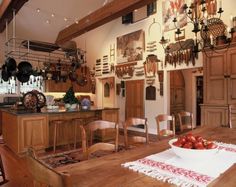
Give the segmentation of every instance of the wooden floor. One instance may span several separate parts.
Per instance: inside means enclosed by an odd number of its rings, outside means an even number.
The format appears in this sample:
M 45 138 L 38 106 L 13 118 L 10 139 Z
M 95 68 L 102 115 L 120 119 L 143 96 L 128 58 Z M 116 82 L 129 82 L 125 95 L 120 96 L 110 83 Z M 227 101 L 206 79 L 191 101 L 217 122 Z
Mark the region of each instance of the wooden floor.
M 32 178 L 27 170 L 26 164 L 23 158 L 20 158 L 17 156 L 8 148 L 3 144 L 0 144 L 0 153 L 2 157 L 4 168 L 8 182 L 4 184 L 1 185 L 1 187 L 31 187 L 33 186 L 33 182 Z
M 33 185 L 33 180 L 27 168 L 24 158 L 21 158 L 16 155 L 4 144 L 0 144 L 0 153 L 2 157 L 4 168 L 8 182 L 4 184 L 0 185 L 2 187 L 32 187 Z M 156 136 L 154 135 L 150 135 L 150 141 L 156 141 Z M 121 139 L 123 138 L 118 138 Z

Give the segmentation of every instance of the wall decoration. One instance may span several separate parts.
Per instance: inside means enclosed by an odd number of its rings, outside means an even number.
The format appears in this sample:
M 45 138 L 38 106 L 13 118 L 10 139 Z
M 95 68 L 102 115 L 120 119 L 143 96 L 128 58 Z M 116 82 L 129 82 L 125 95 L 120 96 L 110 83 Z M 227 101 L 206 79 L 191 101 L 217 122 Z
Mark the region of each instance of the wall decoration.
M 162 4 L 162 15 L 163 19 L 164 31 L 169 31 L 177 28 L 175 26 L 172 20 L 176 17 L 178 21 L 178 22 L 176 26 L 180 27 L 181 28 L 187 25 L 187 18 L 185 14 L 184 13 L 183 8 L 182 8 L 185 2 L 185 0 L 164 0 Z
M 145 39 L 144 32 L 143 30 L 139 30 L 132 33 L 118 37 L 117 38 L 117 63 L 122 63 L 135 61 L 142 60 L 143 58 L 143 53 L 145 46 Z
M 173 65 L 175 68 L 178 63 L 180 65 L 184 63 L 187 65 L 189 65 L 190 60 L 194 66 L 195 64 L 195 58 L 197 57 L 193 50 L 194 42 L 194 40 L 192 39 L 187 39 L 187 40 L 169 44 L 169 48 L 168 53 L 165 54 L 165 66 L 168 64 Z
M 147 88 L 146 86 L 146 100 L 156 100 L 156 87 L 151 85 L 150 84 Z
M 156 74 L 158 70 L 158 62 L 160 62 L 160 61 L 157 57 L 156 55 L 152 54 L 151 54 L 146 57 L 146 61 L 143 63 L 144 67 L 144 69 L 146 77 L 155 77 Z
M 138 63 L 136 62 L 131 62 L 133 63 L 128 63 L 124 64 L 116 65 L 115 69 L 115 73 L 118 78 L 121 79 L 127 79 L 132 78 L 134 71 L 134 66 Z
M 181 40 L 185 39 L 185 29 L 180 29 L 181 33 L 182 34 L 176 34 L 175 32 L 175 41 Z
M 104 85 L 104 97 L 110 97 L 110 85 L 107 81 Z
M 164 71 L 158 71 L 158 77 L 160 84 L 160 96 L 163 96 L 164 95 L 163 91 L 164 92 L 163 84 L 164 80 Z
M 95 76 L 101 76 L 102 74 L 102 68 L 101 59 L 97 59 L 96 61 L 95 68 Z
M 116 85 L 116 95 L 120 95 L 121 89 L 121 85 L 122 84 L 118 83 Z
M 108 63 L 108 55 L 104 55 L 106 56 L 103 56 L 102 72 L 102 74 L 106 74 L 110 73 L 110 67 Z

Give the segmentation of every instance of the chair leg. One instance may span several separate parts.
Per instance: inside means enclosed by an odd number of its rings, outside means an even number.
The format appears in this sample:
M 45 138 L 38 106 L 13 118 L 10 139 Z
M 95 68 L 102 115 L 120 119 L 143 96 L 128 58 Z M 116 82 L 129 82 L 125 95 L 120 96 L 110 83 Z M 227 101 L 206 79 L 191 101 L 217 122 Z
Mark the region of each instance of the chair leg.
M 53 151 L 55 154 L 56 148 L 57 134 L 57 124 L 54 124 L 54 136 L 53 147 Z
M 77 124 L 74 124 L 75 129 L 74 130 L 74 149 L 76 149 L 77 137 L 76 138 L 77 134 Z
M 3 179 L 3 182 L 7 181 L 6 180 L 5 173 L 2 161 L 1 154 L 0 156 L 0 165 L 1 175 Z

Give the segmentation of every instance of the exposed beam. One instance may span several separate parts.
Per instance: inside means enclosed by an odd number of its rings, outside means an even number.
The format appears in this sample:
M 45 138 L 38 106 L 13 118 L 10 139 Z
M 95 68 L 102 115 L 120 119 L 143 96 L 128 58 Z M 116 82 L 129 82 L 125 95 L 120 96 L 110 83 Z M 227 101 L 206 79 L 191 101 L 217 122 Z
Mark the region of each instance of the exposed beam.
M 0 6 L 0 18 L 1 18 L 9 5 L 11 1 L 12 0 L 3 0 Z
M 13 18 L 13 10 L 15 10 L 16 15 L 17 13 L 21 8 L 28 0 L 11 0 L 9 4 L 5 9 L 2 13 L 2 15 L 0 19 L 0 32 L 1 34 L 4 30 L 6 25 L 6 19 L 9 23 Z M 3 1 L 7 1 L 9 0 L 5 0 Z
M 78 24 L 75 23 L 64 29 L 60 31 L 57 37 L 56 43 L 59 44 L 63 44 L 63 43 L 68 41 L 93 29 L 111 21 L 126 14 L 153 2 L 157 0 L 113 0 L 113 1 L 107 4 L 101 8 L 95 11 L 89 15 L 79 20 Z

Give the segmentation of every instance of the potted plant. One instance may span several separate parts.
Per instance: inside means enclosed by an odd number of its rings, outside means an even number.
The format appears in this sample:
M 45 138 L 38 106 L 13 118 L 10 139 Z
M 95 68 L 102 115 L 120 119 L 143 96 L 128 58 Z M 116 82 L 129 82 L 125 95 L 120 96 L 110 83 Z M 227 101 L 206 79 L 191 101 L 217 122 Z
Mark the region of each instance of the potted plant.
M 65 107 L 68 109 L 76 109 L 78 102 L 78 100 L 75 96 L 73 88 L 74 87 L 70 87 L 67 91 L 64 97 L 63 98 L 63 102 L 65 103 Z

